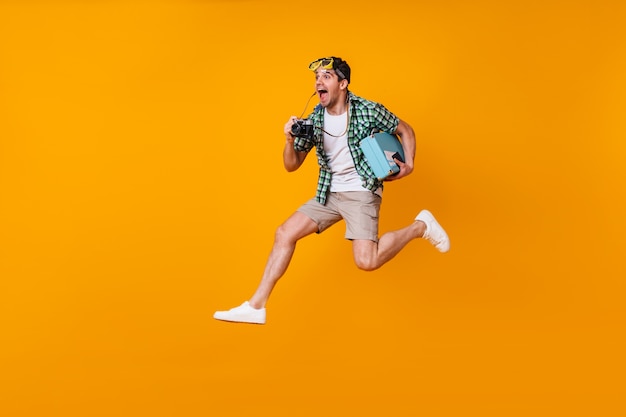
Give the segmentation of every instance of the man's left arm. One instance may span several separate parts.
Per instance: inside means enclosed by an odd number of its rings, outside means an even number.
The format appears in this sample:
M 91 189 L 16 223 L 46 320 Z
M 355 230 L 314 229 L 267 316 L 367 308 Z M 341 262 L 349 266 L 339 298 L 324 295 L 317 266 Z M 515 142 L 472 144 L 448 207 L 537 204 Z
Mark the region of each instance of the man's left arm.
M 405 158 L 404 162 L 394 159 L 400 169 L 398 173 L 385 179 L 388 181 L 396 180 L 411 174 L 414 168 L 414 161 L 416 150 L 416 144 L 415 133 L 410 125 L 402 120 L 400 120 L 398 125 L 394 134 L 398 135 L 400 138 L 404 153 Z

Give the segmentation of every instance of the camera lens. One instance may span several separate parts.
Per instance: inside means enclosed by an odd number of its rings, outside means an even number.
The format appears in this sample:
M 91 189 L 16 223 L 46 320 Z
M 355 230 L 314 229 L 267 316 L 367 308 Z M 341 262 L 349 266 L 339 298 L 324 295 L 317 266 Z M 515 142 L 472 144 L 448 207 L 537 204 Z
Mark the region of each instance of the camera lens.
M 292 125 L 291 130 L 292 134 L 296 136 L 300 134 L 301 132 L 301 122 L 299 121 L 297 121 Z

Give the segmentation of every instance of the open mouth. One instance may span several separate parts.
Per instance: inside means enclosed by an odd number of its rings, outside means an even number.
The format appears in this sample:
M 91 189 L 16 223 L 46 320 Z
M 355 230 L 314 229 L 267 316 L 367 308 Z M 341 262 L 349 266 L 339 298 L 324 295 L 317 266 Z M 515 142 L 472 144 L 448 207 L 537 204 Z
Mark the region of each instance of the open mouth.
M 328 95 L 328 91 L 323 89 L 319 89 L 318 92 L 319 98 L 322 99 L 326 97 Z

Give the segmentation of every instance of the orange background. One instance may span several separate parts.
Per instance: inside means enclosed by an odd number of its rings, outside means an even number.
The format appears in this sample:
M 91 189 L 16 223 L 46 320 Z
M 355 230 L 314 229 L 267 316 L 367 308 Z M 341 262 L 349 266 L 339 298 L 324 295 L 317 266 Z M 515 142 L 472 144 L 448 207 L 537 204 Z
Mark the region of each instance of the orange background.
M 622 416 L 625 409 L 625 211 L 626 7 L 614 1 L 390 1 L 352 0 L 333 2 L 241 1 L 15 1 L 0 1 L 0 413 L 5 416 L 529 416 Z M 430 208 L 451 235 L 452 251 L 442 256 L 424 241 L 415 241 L 383 268 L 370 274 L 355 269 L 343 225 L 300 242 L 291 267 L 269 301 L 267 326 L 233 325 L 212 320 L 213 311 L 237 305 L 251 295 L 261 275 L 276 227 L 315 191 L 317 167 L 312 157 L 299 172 L 288 174 L 282 169 L 283 125 L 290 115 L 299 115 L 314 86 L 307 64 L 314 58 L 332 54 L 344 57 L 353 67 L 352 92 L 384 104 L 415 128 L 418 144 L 415 174 L 386 188 L 380 231 L 406 226 L 421 208 Z

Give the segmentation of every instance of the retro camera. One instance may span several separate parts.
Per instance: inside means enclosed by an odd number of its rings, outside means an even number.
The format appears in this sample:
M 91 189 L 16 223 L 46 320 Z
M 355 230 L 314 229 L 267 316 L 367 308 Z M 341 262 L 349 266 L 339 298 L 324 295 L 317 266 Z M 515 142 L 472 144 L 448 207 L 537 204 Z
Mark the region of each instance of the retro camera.
M 294 123 L 291 128 L 291 132 L 293 136 L 308 139 L 312 139 L 314 131 L 313 126 L 313 121 L 308 119 L 296 119 Z

